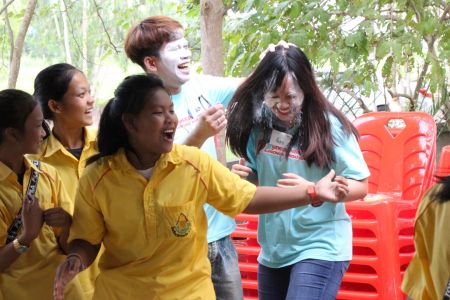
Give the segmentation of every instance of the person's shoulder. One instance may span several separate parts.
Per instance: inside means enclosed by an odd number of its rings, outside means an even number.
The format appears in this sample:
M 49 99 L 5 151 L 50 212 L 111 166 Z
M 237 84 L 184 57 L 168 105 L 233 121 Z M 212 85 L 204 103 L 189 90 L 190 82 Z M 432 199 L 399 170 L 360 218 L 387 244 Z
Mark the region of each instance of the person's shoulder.
M 110 156 L 106 156 L 98 159 L 86 165 L 86 166 L 81 177 L 80 178 L 80 182 L 83 181 L 87 181 L 91 182 L 92 185 L 96 185 L 102 178 L 110 169 L 110 165 L 112 157 Z
M 196 166 L 200 168 L 202 165 L 209 164 L 213 158 L 208 154 L 204 151 L 196 147 L 177 144 L 174 144 L 174 148 L 171 154 L 173 159 L 179 161 L 183 163 L 187 163 Z

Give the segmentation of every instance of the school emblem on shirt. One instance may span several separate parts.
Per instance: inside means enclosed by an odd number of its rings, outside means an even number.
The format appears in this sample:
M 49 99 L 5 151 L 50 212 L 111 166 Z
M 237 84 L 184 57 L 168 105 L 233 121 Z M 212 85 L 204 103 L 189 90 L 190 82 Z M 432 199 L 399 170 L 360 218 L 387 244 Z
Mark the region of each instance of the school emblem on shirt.
M 187 235 L 190 231 L 191 227 L 191 224 L 187 217 L 187 216 L 182 213 L 180 213 L 176 222 L 175 226 L 172 226 L 171 229 L 175 236 L 179 237 L 183 237 Z

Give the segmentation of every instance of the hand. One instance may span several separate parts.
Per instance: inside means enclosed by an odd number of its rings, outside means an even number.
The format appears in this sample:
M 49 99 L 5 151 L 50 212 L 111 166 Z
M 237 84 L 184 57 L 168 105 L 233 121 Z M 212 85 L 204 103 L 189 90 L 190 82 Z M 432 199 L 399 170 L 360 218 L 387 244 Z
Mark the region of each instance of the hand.
M 240 158 L 239 163 L 237 164 L 232 165 L 231 170 L 232 173 L 236 174 L 242 178 L 242 179 L 246 179 L 252 171 L 253 170 L 245 165 L 245 160 L 244 158 Z
M 344 200 L 347 196 L 349 192 L 348 184 L 348 180 L 345 177 L 341 176 L 336 176 L 334 181 L 338 184 L 336 188 L 336 195 L 339 200 Z
M 72 219 L 71 215 L 62 208 L 60 207 L 56 207 L 58 208 L 53 208 L 45 210 L 43 213 L 44 220 L 47 225 L 54 227 L 61 227 L 66 228 L 70 227 L 71 223 L 72 223 Z
M 348 192 L 348 186 L 345 178 L 345 181 L 341 179 L 337 182 L 333 180 L 335 174 L 335 170 L 330 170 L 330 172 L 316 183 L 316 192 L 319 198 L 324 201 L 335 203 L 339 202 L 342 198 L 340 197 L 343 195 L 347 196 Z
M 291 46 L 297 47 L 295 44 L 286 42 L 287 41 L 281 40 L 275 45 L 276 44 L 269 44 L 269 45 L 260 55 L 260 60 L 262 60 L 268 52 L 275 52 L 275 48 L 278 46 L 283 46 L 283 48 L 287 49 Z
M 306 186 L 312 183 L 300 176 L 296 174 L 292 173 L 285 173 L 282 175 L 286 178 L 277 180 L 277 186 L 279 187 L 290 188 L 288 187 Z
M 216 104 L 209 108 L 201 114 L 200 118 L 194 131 L 194 133 L 202 139 L 205 139 L 215 135 L 215 134 L 219 133 L 222 129 L 226 127 L 227 123 L 224 106 L 221 104 Z
M 84 266 L 79 255 L 69 254 L 66 258 L 58 267 L 56 272 L 56 276 L 54 281 L 54 285 L 53 296 L 55 300 L 62 300 L 64 297 L 64 290 L 66 285 L 80 272 L 84 270 Z
M 22 211 L 21 214 L 23 225 L 23 231 L 20 241 L 27 245 L 31 243 L 39 234 L 41 230 L 43 223 L 43 212 L 36 197 L 31 195 L 26 195 L 23 201 Z

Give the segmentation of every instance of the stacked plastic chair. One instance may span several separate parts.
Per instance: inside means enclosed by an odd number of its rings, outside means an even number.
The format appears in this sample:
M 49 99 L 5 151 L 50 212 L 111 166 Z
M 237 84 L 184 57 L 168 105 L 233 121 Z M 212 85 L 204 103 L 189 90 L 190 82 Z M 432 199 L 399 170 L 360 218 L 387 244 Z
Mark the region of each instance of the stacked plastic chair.
M 440 158 L 438 164 L 438 166 L 436 172 L 436 176 L 438 177 L 442 177 L 449 176 L 450 174 L 450 145 L 446 145 L 448 146 L 444 146 L 441 150 Z
M 365 114 L 353 121 L 360 134 L 360 146 L 371 173 L 369 180 L 369 195 L 363 200 L 346 203 L 347 212 L 352 216 L 353 236 L 353 259 L 345 275 L 337 299 L 405 299 L 400 289 L 403 274 L 414 254 L 413 234 L 415 214 L 419 203 L 424 193 L 432 183 L 435 164 L 436 126 L 432 116 L 419 112 L 399 113 L 378 112 Z
M 254 300 L 258 299 L 257 284 L 257 271 L 258 267 L 257 258 L 261 249 L 257 242 L 257 238 L 258 216 L 256 215 L 241 214 L 236 217 L 237 229 L 231 234 L 238 253 L 239 262 L 239 266 L 241 273 L 242 282 L 244 297 L 245 300 Z
M 388 300 L 405 298 L 400 289 L 403 274 L 414 253 L 413 238 L 413 229 L 415 214 L 418 205 L 424 193 L 431 184 L 435 167 L 436 127 L 434 120 L 430 115 L 421 112 L 401 113 L 376 112 L 366 114 L 356 119 L 354 123 L 360 134 L 359 144 L 371 173 L 369 180 L 369 195 L 363 200 L 346 203 L 346 208 L 352 219 L 353 233 L 353 259 L 347 272 L 344 277 L 337 299 L 379 299 Z M 256 241 L 258 216 L 242 214 L 236 218 L 238 224 L 237 229 L 232 235 L 238 252 L 245 300 L 257 299 L 257 258 L 260 248 Z

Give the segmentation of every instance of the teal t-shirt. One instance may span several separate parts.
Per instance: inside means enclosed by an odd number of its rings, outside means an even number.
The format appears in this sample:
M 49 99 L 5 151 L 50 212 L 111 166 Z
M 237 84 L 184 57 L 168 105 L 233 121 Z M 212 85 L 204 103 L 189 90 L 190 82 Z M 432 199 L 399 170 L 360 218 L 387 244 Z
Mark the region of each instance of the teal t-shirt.
M 291 265 L 306 259 L 317 259 L 329 261 L 346 261 L 352 259 L 352 229 L 350 217 L 346 212 L 344 203 L 335 204 L 326 202 L 319 207 L 305 206 L 274 213 L 264 214 L 259 215 L 258 241 L 261 246 L 261 251 L 258 260 L 262 265 L 273 268 L 279 268 Z M 258 176 L 259 186 L 275 186 L 278 179 L 283 178 L 283 173 L 294 173 L 301 176 L 310 181 L 316 182 L 328 173 L 331 169 L 322 169 L 314 165 L 309 167 L 296 146 L 291 151 L 287 160 L 285 156 L 285 152 L 282 143 L 277 145 L 276 139 L 272 139 L 256 154 L 256 146 L 262 134 L 253 128 L 247 148 L 249 159 L 248 165 Z M 335 161 L 331 167 L 335 170 L 337 175 L 357 180 L 367 178 L 370 174 L 354 135 L 346 135 L 342 125 L 336 117 L 330 116 L 333 138 L 336 144 L 333 149 Z
M 188 82 L 183 85 L 180 93 L 171 96 L 179 122 L 175 136 L 175 143 L 184 144 L 185 140 L 195 127 L 202 112 L 211 106 L 217 103 L 221 103 L 226 107 L 231 99 L 240 82 L 238 78 L 231 78 L 217 77 L 205 75 L 194 75 Z M 234 219 L 227 216 L 218 211 L 206 203 L 204 207 L 208 222 L 208 228 L 207 237 L 208 243 L 218 240 L 229 235 L 235 230 L 236 226 Z M 210 137 L 204 143 L 201 148 L 211 156 L 217 159 L 216 149 L 216 145 L 214 137 Z

